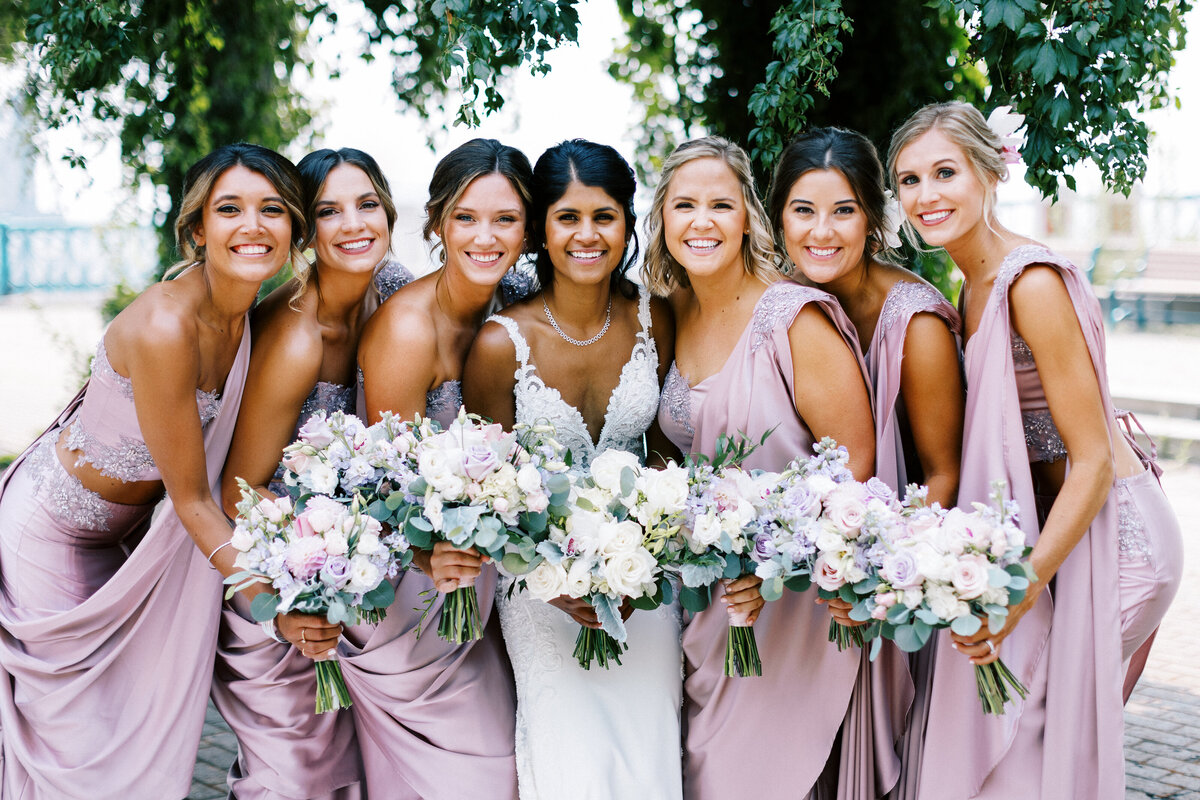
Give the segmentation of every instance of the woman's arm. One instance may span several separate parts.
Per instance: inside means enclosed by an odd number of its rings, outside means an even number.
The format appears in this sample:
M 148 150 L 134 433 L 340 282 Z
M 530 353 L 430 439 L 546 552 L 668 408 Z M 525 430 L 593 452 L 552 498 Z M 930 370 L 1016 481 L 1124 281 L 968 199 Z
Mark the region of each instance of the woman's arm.
M 1032 352 L 1054 422 L 1067 450 L 1070 469 L 1056 497 L 1030 557 L 1037 578 L 1021 603 L 1011 606 L 1004 628 L 997 634 L 990 633 L 986 625 L 973 637 L 954 637 L 957 647 L 976 664 L 987 664 L 999 657 L 986 646 L 986 640 L 997 646 L 1033 605 L 1092 523 L 1112 489 L 1113 475 L 1111 442 L 1098 379 L 1075 309 L 1063 280 L 1053 267 L 1035 265 L 1027 268 L 1015 281 L 1009 293 L 1013 327 L 1026 341 Z
M 965 398 L 957 345 L 953 334 L 942 319 L 931 313 L 918 313 L 909 321 L 903 351 L 900 390 L 925 482 L 929 489 L 929 500 L 938 502 L 945 508 L 952 508 L 956 502 L 959 480 Z
M 849 451 L 849 467 L 856 480 L 865 481 L 874 473 L 875 439 L 873 416 L 867 386 L 856 356 L 829 319 L 815 304 L 808 304 L 798 313 L 789 330 L 789 340 L 793 362 L 794 405 L 797 412 L 815 438 L 831 437 Z
M 225 512 L 231 518 L 235 517 L 239 494 L 236 479 L 240 477 L 265 496 L 273 496 L 267 487 L 282 456 L 283 449 L 290 443 L 302 406 L 318 379 L 322 357 L 322 342 L 319 332 L 304 324 L 301 314 L 283 306 L 255 327 L 249 370 L 233 438 L 222 476 L 222 501 Z
M 464 366 L 462 383 L 463 401 L 468 411 L 478 414 L 511 430 L 515 423 L 515 403 L 516 371 L 519 366 L 516 356 L 515 347 L 505 328 L 498 322 L 486 322 L 480 330 L 472 344 Z

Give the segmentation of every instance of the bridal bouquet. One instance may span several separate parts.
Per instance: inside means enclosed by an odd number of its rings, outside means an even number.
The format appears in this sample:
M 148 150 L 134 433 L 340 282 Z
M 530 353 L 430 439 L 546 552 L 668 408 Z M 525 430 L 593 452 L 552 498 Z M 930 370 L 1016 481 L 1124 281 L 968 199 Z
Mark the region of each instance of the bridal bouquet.
M 709 606 L 713 584 L 721 580 L 732 580 L 757 570 L 753 557 L 754 538 L 759 531 L 760 518 L 766 511 L 766 501 L 780 479 L 777 473 L 747 471 L 737 466 L 755 447 L 740 440 L 735 443 L 725 435 L 718 439 L 714 459 L 697 458 L 690 463 L 689 488 L 680 535 L 683 545 L 674 565 L 681 579 L 680 600 L 682 607 L 695 613 Z M 726 650 L 725 675 L 742 677 L 762 675 L 761 660 L 751 623 L 746 615 L 731 616 Z
M 803 592 L 816 582 L 819 596 L 827 600 L 837 598 L 861 609 L 868 597 L 874 596 L 878 580 L 876 574 L 888 549 L 886 543 L 902 525 L 901 506 L 892 488 L 875 477 L 865 482 L 855 481 L 848 467 L 848 452 L 828 437 L 813 445 L 814 455 L 793 461 L 767 499 L 754 540 L 752 556 L 757 563 L 756 574 L 765 580 L 760 590 L 766 600 L 779 597 L 784 587 Z M 851 646 L 861 646 L 876 635 L 878 627 L 847 627 L 831 619 L 829 637 L 841 651 Z M 866 622 L 871 618 L 861 613 L 856 618 Z
M 661 470 L 642 467 L 633 453 L 609 449 L 595 458 L 587 475 L 575 479 L 568 502 L 570 513 L 554 523 L 536 549 L 541 560 L 515 584 L 539 600 L 548 601 L 564 595 L 586 599 L 595 610 L 602 628 L 596 630 L 581 626 L 574 653 L 581 667 L 588 670 L 594 659 L 605 669 L 625 651 L 627 635 L 620 608 L 627 600 L 634 608 L 651 609 L 664 602 L 670 602 L 672 589 L 662 563 L 673 560 L 683 503 L 687 494 L 687 470 L 672 464 Z
M 399 467 L 386 472 L 371 505 L 371 514 L 401 531 L 412 546 L 430 550 L 435 542 L 445 541 L 460 549 L 473 548 L 519 574 L 533 562 L 537 540 L 546 533 L 551 515 L 562 510 L 570 489 L 564 450 L 553 437 L 553 427 L 517 425 L 511 433 L 461 409 L 457 419 L 442 432 L 424 423 L 406 423 L 404 450 Z M 446 640 L 459 644 L 478 639 L 483 635 L 474 580 L 464 581 L 444 599 L 438 633 Z
M 863 612 L 882 623 L 882 635 L 895 641 L 900 648 L 910 653 L 924 646 L 935 629 L 948 628 L 959 635 L 970 636 L 979 630 L 985 617 L 992 633 L 1003 629 L 1010 605 L 1021 601 L 1035 576 L 1028 560 L 1024 532 L 1016 525 L 1018 510 L 1014 501 L 1004 499 L 1004 481 L 994 482 L 990 506 L 976 501 L 971 512 L 924 507 L 922 491 L 910 489 L 904 529 L 893 541 L 878 570 L 879 583 L 864 604 Z M 986 713 L 1002 714 L 1009 699 L 1009 687 L 1024 699 L 1028 691 L 1002 661 L 975 667 L 979 696 Z
M 379 621 L 395 597 L 391 581 L 411 559 L 408 543 L 400 533 L 384 531 L 382 524 L 365 512 L 362 497 L 353 497 L 347 502 L 322 494 L 306 495 L 294 505 L 289 497 L 266 499 L 239 478 L 241 497 L 230 545 L 238 552 L 234 564 L 241 570 L 224 580 L 230 586 L 226 597 L 257 584 L 270 584 L 274 592 L 257 594 L 250 606 L 254 619 L 265 622 L 290 611 L 324 615 L 330 623 L 351 624 Z M 316 710 L 319 714 L 352 704 L 337 660 L 316 661 L 317 685 Z

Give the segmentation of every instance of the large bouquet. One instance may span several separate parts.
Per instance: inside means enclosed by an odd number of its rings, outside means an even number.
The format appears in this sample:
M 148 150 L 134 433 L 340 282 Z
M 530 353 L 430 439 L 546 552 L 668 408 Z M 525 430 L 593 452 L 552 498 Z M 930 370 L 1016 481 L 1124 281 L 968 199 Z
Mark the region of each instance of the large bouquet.
M 1024 533 L 1017 524 L 1017 503 L 1004 499 L 1004 481 L 993 483 L 992 506 L 976 502 L 971 513 L 956 508 L 948 511 L 924 506 L 924 493 L 917 487 L 910 487 L 904 526 L 893 541 L 878 570 L 878 584 L 854 611 L 857 617 L 879 620 L 885 637 L 893 639 L 901 649 L 911 652 L 924 646 L 935 629 L 948 628 L 959 635 L 970 636 L 979 630 L 985 617 L 991 633 L 1000 632 L 1006 621 L 1009 605 L 1021 602 L 1035 577 L 1028 556 Z M 1000 659 L 975 668 L 979 697 L 986 713 L 1003 714 L 1010 686 L 1023 699 L 1028 691 Z
M 901 507 L 892 488 L 877 478 L 858 483 L 848 469 L 848 451 L 828 437 L 813 445 L 814 455 L 793 461 L 765 501 L 754 538 L 752 556 L 757 565 L 755 572 L 764 581 L 760 590 L 767 600 L 778 598 L 785 587 L 802 592 L 816 582 L 819 597 L 828 600 L 837 598 L 857 606 L 873 594 L 878 581 L 875 576 L 888 550 L 886 542 L 901 525 Z M 831 619 L 829 637 L 842 650 L 851 646 L 861 646 L 877 633 L 877 627 L 847 627 Z
M 674 566 L 681 578 L 680 603 L 688 611 L 697 612 L 709 606 L 713 584 L 723 580 L 732 580 L 755 571 L 757 566 L 753 558 L 754 537 L 759 528 L 759 519 L 766 511 L 765 503 L 780 478 L 776 473 L 747 471 L 737 466 L 755 447 L 742 440 L 734 441 L 725 436 L 718 438 L 714 459 L 696 458 L 689 465 L 689 489 L 680 536 L 683 544 Z M 731 615 L 726 649 L 725 672 L 727 676 L 761 676 L 761 660 L 751 622 L 746 615 Z
M 546 531 L 550 515 L 563 507 L 570 489 L 563 447 L 554 440 L 552 427 L 517 425 L 511 433 L 461 409 L 457 419 L 442 432 L 420 421 L 408 425 L 403 467 L 384 474 L 370 512 L 404 534 L 413 547 L 430 549 L 436 541 L 445 541 L 460 549 L 472 548 L 498 562 L 506 561 L 515 572 L 535 559 L 536 538 Z M 445 597 L 438 634 L 454 644 L 474 641 L 483 635 L 474 580 L 465 580 Z
M 391 581 L 412 557 L 403 535 L 385 531 L 380 523 L 365 512 L 362 499 L 356 496 L 344 501 L 325 495 L 304 495 L 295 505 L 289 497 L 265 499 L 239 478 L 241 494 L 231 545 L 238 553 L 234 564 L 241 570 L 225 580 L 231 593 L 265 582 L 275 591 L 256 595 L 250 606 L 255 620 L 270 621 L 278 614 L 296 611 L 307 614 L 323 614 L 330 623 L 350 624 L 379 621 L 395 597 Z M 351 701 L 337 660 L 316 661 L 317 686 L 316 711 L 320 713 L 350 706 Z
M 674 558 L 682 506 L 687 494 L 687 471 L 673 464 L 660 470 L 641 467 L 635 454 L 609 449 L 593 460 L 589 473 L 574 480 L 569 497 L 570 514 L 555 520 L 536 549 L 540 560 L 527 574 L 518 577 L 515 585 L 545 602 L 564 595 L 589 600 L 602 627 L 598 630 L 581 626 L 574 653 L 580 665 L 587 670 L 595 659 L 605 669 L 625 651 L 627 635 L 620 608 L 627 600 L 634 608 L 649 609 L 671 600 L 672 589 L 662 564 Z

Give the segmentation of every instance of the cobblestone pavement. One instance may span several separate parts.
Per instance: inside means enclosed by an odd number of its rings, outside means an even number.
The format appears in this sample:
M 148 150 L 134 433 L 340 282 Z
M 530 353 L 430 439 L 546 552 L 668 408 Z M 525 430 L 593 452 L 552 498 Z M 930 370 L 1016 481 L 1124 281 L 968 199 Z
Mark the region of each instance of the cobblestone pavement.
M 1126 709 L 1126 800 L 1169 798 L 1176 800 L 1200 800 L 1200 635 L 1193 622 L 1200 614 L 1200 465 L 1169 463 L 1165 465 L 1164 486 L 1183 527 L 1185 542 L 1185 562 L 1183 584 L 1160 630 L 1145 672 Z M 210 706 L 189 800 L 206 800 L 225 796 L 225 775 L 236 750 L 235 739 L 216 711 Z

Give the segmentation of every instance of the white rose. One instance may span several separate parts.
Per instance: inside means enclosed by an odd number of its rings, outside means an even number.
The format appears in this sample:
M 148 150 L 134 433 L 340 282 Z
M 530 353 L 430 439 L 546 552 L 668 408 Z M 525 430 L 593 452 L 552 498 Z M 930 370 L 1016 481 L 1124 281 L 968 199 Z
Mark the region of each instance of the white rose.
M 566 527 L 571 554 L 593 555 L 599 550 L 601 538 L 600 533 L 600 528 L 606 521 L 606 515 L 600 512 L 585 511 L 577 509 L 566 519 Z
M 695 545 L 702 549 L 710 547 L 718 542 L 722 532 L 721 521 L 713 514 L 709 513 L 696 518 L 693 523 L 691 538 Z
M 578 599 L 590 594 L 592 590 L 591 573 L 591 560 L 587 558 L 576 558 L 567 573 L 565 585 L 565 593 L 574 598 Z
M 423 511 L 423 515 L 430 523 L 435 531 L 441 531 L 443 528 L 443 503 L 440 495 L 435 492 L 430 494 L 426 497 Z
M 682 509 L 686 501 L 688 493 L 688 471 L 684 468 L 671 463 L 663 469 L 647 469 L 639 482 L 641 490 L 646 495 L 646 502 L 652 513 L 670 513 Z
M 911 548 L 916 564 L 917 570 L 927 581 L 949 582 L 956 559 L 952 556 L 946 556 L 935 548 L 926 543 L 918 543 Z
M 540 472 L 533 464 L 527 463 L 518 470 L 516 474 L 516 483 L 522 492 L 529 494 L 542 491 L 542 481 Z
M 823 499 L 835 490 L 838 485 L 833 479 L 824 474 L 816 474 L 807 477 L 807 483 L 809 490 L 813 492 Z
M 621 553 L 631 553 L 641 547 L 643 538 L 641 527 L 635 522 L 628 520 L 622 522 L 606 522 L 599 527 L 599 538 L 601 545 L 601 551 L 606 555 Z
M 644 584 L 651 581 L 656 563 L 653 557 L 644 550 L 640 549 L 630 553 L 618 553 L 607 559 L 603 565 L 602 572 L 611 590 L 624 597 L 636 598 L 642 596 Z
M 989 582 L 988 574 L 990 566 L 985 556 L 979 555 L 968 555 L 957 560 L 952 572 L 951 581 L 959 596 L 965 600 L 970 600 L 979 596 L 988 588 Z
M 546 602 L 564 594 L 567 582 L 567 573 L 561 566 L 552 564 L 548 561 L 544 561 L 524 577 L 526 590 L 536 599 Z
M 966 603 L 961 602 L 950 587 L 945 585 L 935 585 L 928 588 L 926 592 L 926 599 L 929 609 L 942 620 L 953 620 L 970 612 Z
M 350 562 L 350 579 L 346 586 L 346 591 L 353 593 L 366 593 L 378 586 L 382 576 L 377 566 L 368 558 L 362 555 L 355 555 Z
M 371 555 L 380 552 L 382 546 L 378 534 L 369 530 L 360 534 L 356 548 L 356 552 L 366 555 Z
M 930 533 L 930 542 L 941 552 L 957 556 L 963 553 L 965 544 L 970 538 L 968 515 L 960 509 L 953 508 L 945 514 L 938 528 Z
M 846 539 L 839 530 L 833 529 L 823 524 L 815 540 L 815 545 L 820 552 L 827 553 L 844 554 L 848 549 L 848 544 Z
M 331 494 L 336 490 L 338 483 L 338 478 L 334 469 L 324 462 L 319 462 L 310 469 L 306 475 L 309 485 L 313 492 L 326 495 Z
M 630 452 L 614 449 L 608 449 L 595 458 L 591 464 L 590 474 L 593 481 L 599 487 L 616 495 L 621 494 L 621 476 L 624 469 L 629 468 L 633 470 L 635 474 L 641 469 L 636 455 Z

